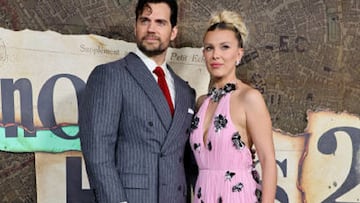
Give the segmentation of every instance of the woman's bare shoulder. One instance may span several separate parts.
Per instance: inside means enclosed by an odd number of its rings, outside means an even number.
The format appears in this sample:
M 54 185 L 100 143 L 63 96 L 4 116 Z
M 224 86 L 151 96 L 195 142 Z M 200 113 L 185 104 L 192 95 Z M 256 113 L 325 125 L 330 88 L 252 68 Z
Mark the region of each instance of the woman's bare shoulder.
M 255 99 L 256 101 L 260 96 L 262 99 L 262 94 L 256 89 L 246 84 L 242 83 L 235 92 L 236 96 L 240 99 L 244 101 L 250 100 L 250 101 Z
M 248 85 L 244 84 L 238 90 L 233 93 L 235 93 L 236 101 L 239 105 L 243 105 L 246 108 L 256 108 L 263 105 L 264 103 L 264 99 L 262 94 L 256 89 Z

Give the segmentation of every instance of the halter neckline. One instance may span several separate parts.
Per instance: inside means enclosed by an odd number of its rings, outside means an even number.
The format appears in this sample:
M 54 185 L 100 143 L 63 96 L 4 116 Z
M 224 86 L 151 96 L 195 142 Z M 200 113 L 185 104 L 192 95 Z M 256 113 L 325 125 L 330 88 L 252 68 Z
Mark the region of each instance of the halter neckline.
M 214 87 L 208 92 L 207 96 L 211 98 L 209 99 L 212 100 L 214 102 L 219 102 L 222 97 L 228 93 L 236 89 L 236 85 L 233 83 L 228 83 L 222 88 L 220 88 L 218 89 Z

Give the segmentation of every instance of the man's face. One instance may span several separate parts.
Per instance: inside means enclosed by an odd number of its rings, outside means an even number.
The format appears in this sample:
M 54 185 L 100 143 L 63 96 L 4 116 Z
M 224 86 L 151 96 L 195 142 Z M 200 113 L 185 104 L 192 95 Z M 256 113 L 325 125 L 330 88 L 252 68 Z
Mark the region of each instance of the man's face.
M 147 8 L 145 6 L 143 13 L 140 14 L 136 22 L 135 32 L 137 45 L 140 50 L 149 57 L 159 55 L 164 53 L 169 46 L 171 40 L 175 39 L 177 33 L 177 29 L 175 25 L 172 29 L 170 19 L 170 15 L 171 11 L 168 5 L 164 3 L 149 3 Z

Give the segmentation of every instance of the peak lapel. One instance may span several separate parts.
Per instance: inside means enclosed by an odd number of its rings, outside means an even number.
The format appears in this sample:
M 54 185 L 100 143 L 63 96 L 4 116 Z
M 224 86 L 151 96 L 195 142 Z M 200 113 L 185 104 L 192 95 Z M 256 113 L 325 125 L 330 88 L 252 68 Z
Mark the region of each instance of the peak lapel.
M 193 104 L 191 99 L 191 95 L 189 95 L 188 85 L 180 78 L 177 76 L 171 71 L 172 75 L 173 75 L 176 93 L 175 104 L 175 110 L 172 124 L 171 125 L 168 135 L 163 146 L 163 148 L 171 147 L 173 142 L 177 140 L 178 136 L 188 136 L 186 135 L 180 135 L 180 131 L 182 130 L 185 120 L 186 119 L 190 117 L 187 117 L 188 113 L 188 108 L 193 108 Z
M 172 117 L 166 100 L 152 74 L 138 56 L 133 53 L 129 53 L 125 58 L 127 64 L 126 68 L 133 77 L 142 88 L 156 110 L 157 114 L 159 117 L 162 123 L 167 130 L 169 129 L 172 121 Z

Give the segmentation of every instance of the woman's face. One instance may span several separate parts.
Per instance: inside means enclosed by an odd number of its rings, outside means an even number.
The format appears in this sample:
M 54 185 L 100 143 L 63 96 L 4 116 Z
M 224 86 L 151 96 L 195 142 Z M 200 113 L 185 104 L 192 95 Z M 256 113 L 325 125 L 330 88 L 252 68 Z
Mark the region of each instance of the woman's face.
M 243 55 L 243 49 L 239 47 L 239 43 L 236 38 L 234 32 L 230 30 L 222 30 L 216 29 L 212 31 L 208 31 L 205 35 L 204 40 L 203 55 L 204 55 L 207 68 L 211 76 L 215 78 L 230 78 L 235 76 L 236 62 L 240 60 Z

